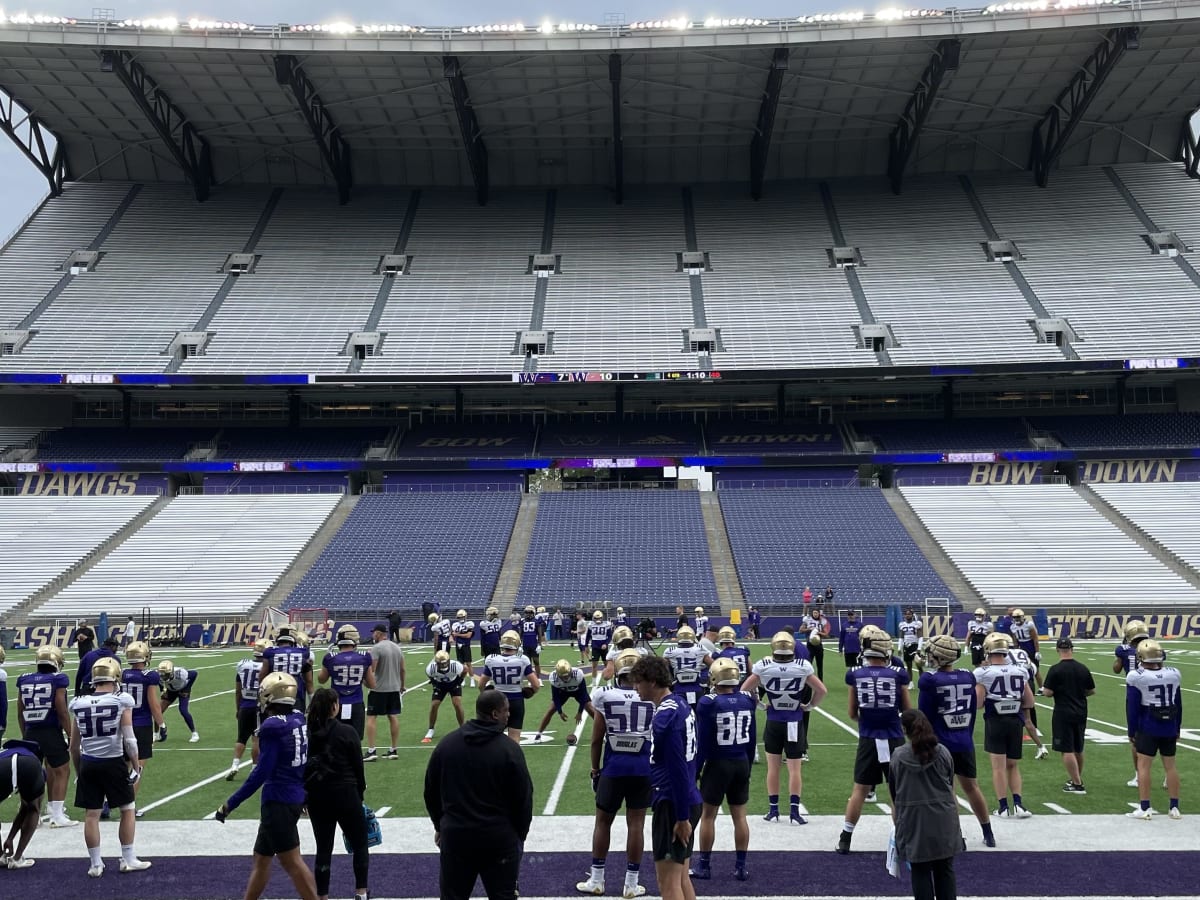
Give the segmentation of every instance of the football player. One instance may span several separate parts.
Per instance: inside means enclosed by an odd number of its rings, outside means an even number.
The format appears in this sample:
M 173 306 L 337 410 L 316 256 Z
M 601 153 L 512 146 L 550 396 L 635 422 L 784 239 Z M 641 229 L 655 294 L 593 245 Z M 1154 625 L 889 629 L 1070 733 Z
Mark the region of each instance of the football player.
M 1010 633 L 1016 646 L 1026 654 L 1033 664 L 1037 691 L 1041 693 L 1042 681 L 1040 673 L 1040 667 L 1041 657 L 1038 632 L 1033 622 L 1027 619 L 1022 609 L 1016 608 L 1011 613 Z
M 235 672 L 235 718 L 238 725 L 231 766 L 224 780 L 231 781 L 236 777 L 247 743 L 259 726 L 258 703 L 258 694 L 263 672 L 266 668 L 266 656 L 273 648 L 272 642 L 261 637 L 254 642 L 252 657 L 243 659 L 237 665 Z
M 757 703 L 752 695 L 737 690 L 744 677 L 732 658 L 715 659 L 710 671 L 710 682 L 714 692 L 701 698 L 696 710 L 697 753 L 696 764 L 701 773 L 700 782 L 702 809 L 699 831 L 699 859 L 691 873 L 692 878 L 711 879 L 711 853 L 715 837 L 715 819 L 721 804 L 727 800 L 734 829 L 735 860 L 734 877 L 741 882 L 748 879 L 746 863 L 749 840 L 749 828 L 746 813 L 750 787 L 750 774 L 756 746 L 756 720 Z
M 49 822 L 51 828 L 74 826 L 77 822 L 68 818 L 64 808 L 69 772 L 70 755 L 64 733 L 70 733 L 71 723 L 66 696 L 70 680 L 62 670 L 64 659 L 60 648 L 44 644 L 35 650 L 35 671 L 23 674 L 17 678 L 17 716 L 22 736 L 40 746 L 46 770 Z
M 260 675 L 260 680 L 273 672 L 279 672 L 293 676 L 297 682 L 298 691 L 295 708 L 301 712 L 305 711 L 307 698 L 313 692 L 313 671 L 312 656 L 306 635 L 297 628 L 289 625 L 279 627 L 273 645 L 268 641 L 264 652 Z M 252 706 L 257 704 L 257 692 L 253 696 Z
M 614 627 L 619 627 L 628 626 L 628 617 L 623 608 L 623 607 L 618 606 L 612 620 Z
M 120 690 L 122 670 L 115 657 L 96 660 L 91 673 L 92 694 L 74 698 L 69 707 L 72 718 L 70 754 L 76 774 L 75 806 L 85 810 L 84 837 L 90 860 L 88 875 L 94 878 L 102 877 L 105 869 L 100 849 L 100 812 L 105 803 L 120 810 L 119 838 L 121 846 L 120 872 L 127 873 L 148 870 L 152 863 L 138 859 L 134 850 L 135 828 L 135 785 L 140 775 L 137 739 L 134 734 L 132 718 L 134 699 Z
M 590 623 L 584 616 L 583 612 L 577 612 L 574 627 L 576 641 L 580 655 L 580 666 L 586 665 L 589 662 L 590 650 L 588 639 Z
M 617 626 L 613 631 L 611 644 L 606 657 L 605 667 L 601 676 L 601 680 L 607 683 L 612 683 L 615 677 L 615 662 L 618 656 L 627 650 L 631 650 L 641 656 L 645 655 L 650 651 L 645 647 L 637 646 L 637 642 L 632 629 L 627 626 Z
M 767 764 L 768 811 L 764 817 L 764 821 L 779 821 L 780 774 L 785 756 L 787 760 L 791 825 L 807 825 L 807 812 L 802 803 L 802 758 L 806 750 L 805 713 L 824 699 L 828 689 L 817 677 L 810 662 L 796 656 L 796 642 L 790 633 L 781 630 L 771 639 L 771 655 L 755 663 L 742 688 L 753 697 L 760 687 L 767 695 L 767 722 L 763 733 Z M 805 696 L 806 687 L 812 692 Z
M 605 663 L 612 639 L 613 627 L 611 623 L 605 620 L 604 614 L 601 610 L 597 609 L 592 612 L 592 621 L 588 627 L 588 640 L 591 651 L 591 675 L 594 679 Z
M 536 674 L 541 678 L 540 655 L 541 646 L 545 639 L 544 631 L 537 620 L 535 608 L 531 605 L 526 605 L 523 610 L 522 618 L 518 624 L 517 630 L 521 639 L 521 649 L 534 667 Z
M 374 662 L 370 655 L 359 651 L 360 635 L 353 625 L 343 625 L 337 630 L 336 639 L 337 653 L 326 653 L 318 677 L 320 683 L 332 682 L 333 689 L 337 692 L 341 709 L 350 708 L 349 718 L 343 717 L 357 732 L 361 741 L 365 731 L 365 709 L 363 687 L 374 690 L 376 685 Z
M 9 833 L 0 850 L 0 867 L 12 870 L 30 867 L 36 862 L 31 858 L 25 858 L 24 853 L 38 827 L 41 803 L 46 787 L 46 775 L 39 757 L 39 746 L 30 741 L 14 739 L 6 743 L 0 754 L 0 771 L 6 774 L 0 780 L 0 804 L 14 792 L 18 797 L 19 807 L 13 818 Z M 0 647 L 0 663 L 4 655 Z
M 451 633 L 455 646 L 456 658 L 463 666 L 468 680 L 473 677 L 471 662 L 472 662 L 472 652 L 471 645 L 475 632 L 475 623 L 467 617 L 467 612 L 463 609 L 459 609 L 456 613 L 455 620 L 451 625 Z
M 993 625 L 988 617 L 986 609 L 980 607 L 975 610 L 973 617 L 967 624 L 967 640 L 971 653 L 973 667 L 978 667 L 982 665 L 984 660 L 984 640 L 993 630 Z
M 916 617 L 912 608 L 906 608 L 904 612 L 904 619 L 897 625 L 904 665 L 911 680 L 913 666 L 922 642 L 923 632 L 923 622 Z
M 444 650 L 449 651 L 450 645 L 452 623 L 447 619 L 442 619 L 438 613 L 431 613 L 427 618 L 430 633 L 434 636 L 434 652 Z
M 432 742 L 440 705 L 448 695 L 451 699 L 459 726 L 464 724 L 465 719 L 461 701 L 463 681 L 465 677 L 465 670 L 462 664 L 450 658 L 449 653 L 445 651 L 437 651 L 425 670 L 432 688 L 432 696 L 429 717 L 429 727 L 421 742 L 427 744 Z
M 745 647 L 736 644 L 736 633 L 732 627 L 726 626 L 720 629 L 717 636 L 718 651 L 713 663 L 720 659 L 728 659 L 734 662 L 738 669 L 740 678 L 739 685 L 747 679 L 750 673 L 751 664 L 750 659 L 750 651 Z
M 592 866 L 588 879 L 575 885 L 584 894 L 602 895 L 604 891 L 604 872 L 611 839 L 611 827 L 621 806 L 625 805 L 627 837 L 626 851 L 627 865 L 622 896 L 630 900 L 645 894 L 645 888 L 638 883 L 644 848 L 645 811 L 651 804 L 650 757 L 654 705 L 640 699 L 629 678 L 630 672 L 643 655 L 633 648 L 620 650 L 614 662 L 615 684 L 597 689 L 592 698 L 594 717 L 590 746 L 591 778 L 596 797 L 596 811 L 592 842 Z
M 481 659 L 499 652 L 499 641 L 504 624 L 500 618 L 498 607 L 491 606 L 486 609 L 485 619 L 479 622 L 480 655 Z
M 876 785 L 885 781 L 892 752 L 904 742 L 900 714 L 911 707 L 908 689 L 910 679 L 905 669 L 891 666 L 893 641 L 882 629 L 869 630 L 865 627 L 861 632 L 865 665 L 846 672 L 845 681 L 849 688 L 848 713 L 850 719 L 859 723 L 859 738 L 854 770 L 854 785 L 846 806 L 845 822 L 835 851 L 840 854 L 849 854 L 853 831 L 860 817 L 863 804 Z
M 758 640 L 760 636 L 760 629 L 762 616 L 755 606 L 749 605 L 747 611 L 748 628 L 747 633 L 748 639 Z
M 544 639 L 547 639 L 550 629 L 550 615 L 545 606 L 537 606 L 535 614 L 535 619 L 540 627 Z
M 542 685 L 529 657 L 522 653 L 522 635 L 515 631 L 507 631 L 502 634 L 500 641 L 501 652 L 484 660 L 482 674 L 479 679 L 479 689 L 483 690 L 491 684 L 505 696 L 509 703 L 508 735 L 513 741 L 520 743 L 525 713 L 525 699 L 532 697 Z M 527 607 L 531 614 L 534 607 Z
M 975 677 L 971 671 L 954 667 L 961 654 L 961 646 L 952 636 L 938 635 L 928 640 L 924 648 L 925 670 L 918 679 L 918 707 L 930 722 L 938 739 L 951 754 L 954 773 L 965 796 L 982 829 L 984 844 L 990 848 L 996 845 L 986 801 L 978 785 L 976 760 L 973 733 L 978 703 Z
M 555 664 L 554 671 L 550 674 L 551 696 L 551 705 L 544 715 L 538 727 L 535 742 L 542 742 L 544 729 L 553 715 L 557 713 L 563 721 L 567 721 L 567 716 L 563 708 L 570 699 L 576 700 L 578 707 L 575 722 L 579 724 L 584 713 L 594 716 L 594 709 L 588 693 L 587 679 L 581 668 L 573 667 L 567 659 L 560 659 Z M 576 745 L 577 739 L 573 732 L 567 734 L 566 741 L 567 745 Z
M 1150 635 L 1145 622 L 1139 619 L 1131 619 L 1125 625 L 1123 631 L 1123 642 L 1115 648 L 1115 658 L 1112 667 L 1113 673 L 1117 675 L 1127 675 L 1138 668 L 1137 653 L 1137 646 Z M 1137 761 L 1137 749 L 1131 742 L 1130 747 L 1134 768 L 1134 774 L 1125 786 L 1134 788 L 1138 787 Z M 1127 727 L 1133 728 L 1135 723 L 1127 721 Z
M 257 732 L 259 756 L 249 777 L 218 809 L 213 817 L 223 824 L 229 814 L 263 787 L 259 827 L 254 847 L 252 869 L 244 896 L 250 900 L 258 900 L 269 882 L 271 858 L 278 858 L 301 900 L 317 900 L 315 878 L 301 856 L 298 823 L 305 797 L 305 769 L 308 752 L 305 716 L 294 708 L 298 685 L 294 677 L 277 671 L 261 680 L 258 702 L 263 721 Z
M 157 668 L 163 690 L 162 705 L 163 715 L 178 698 L 179 702 L 179 711 L 191 734 L 188 742 L 193 743 L 199 742 L 199 736 L 195 728 L 194 720 L 189 711 L 191 693 L 198 676 L 198 671 L 175 666 L 171 660 L 162 660 Z M 167 728 L 164 721 L 159 730 L 159 741 L 165 741 L 167 737 Z
M 1023 666 L 1015 664 L 1010 660 L 1007 636 L 995 632 L 985 640 L 986 665 L 975 669 L 977 704 L 984 708 L 985 732 L 985 748 L 990 758 L 994 788 L 998 798 L 998 807 L 993 816 L 1027 818 L 1033 814 L 1024 806 L 1021 795 L 1022 781 L 1019 765 L 1022 755 L 1023 710 L 1033 707 L 1034 700 L 1030 685 L 1030 672 Z M 1010 810 L 1008 797 L 1011 791 L 1012 805 Z
M 843 655 L 845 666 L 847 670 L 859 665 L 858 659 L 861 652 L 860 631 L 862 626 L 858 619 L 857 611 L 851 610 L 847 614 L 846 620 L 841 626 L 838 637 L 838 652 Z
M 814 607 L 810 613 L 806 613 L 802 618 L 800 632 L 804 637 L 809 649 L 809 656 L 819 679 L 823 679 L 823 660 L 824 652 L 823 641 L 831 634 L 831 625 L 828 619 L 824 616 L 821 607 Z
M 694 630 L 697 635 L 701 635 L 705 633 L 709 622 L 709 618 L 705 613 L 703 606 L 697 606 L 694 610 Z
M 985 655 L 987 648 L 992 646 L 986 642 L 991 639 L 993 644 L 1001 642 L 1007 649 L 1009 663 L 1024 669 L 1028 674 L 1029 681 L 1032 686 L 1037 669 L 1035 665 L 1024 650 L 1015 646 L 1012 639 L 1007 633 L 997 632 L 985 639 Z M 1045 746 L 1037 726 L 1037 710 L 1036 705 L 1024 711 L 1024 726 L 1026 732 L 1037 747 L 1035 754 L 1035 760 L 1042 760 L 1048 756 L 1049 750 Z
M 696 644 L 696 633 L 686 625 L 676 630 L 675 645 L 666 650 L 662 657 L 668 662 L 674 677 L 673 691 L 683 697 L 689 709 L 694 707 L 700 696 L 704 692 L 707 681 L 707 670 L 712 662 L 711 656 Z
M 8 704 L 7 691 L 7 672 L 3 667 L 6 656 L 6 652 L 3 646 L 0 644 L 0 740 L 2 740 L 7 727 Z
M 1160 644 L 1147 638 L 1137 642 L 1138 667 L 1126 676 L 1127 733 L 1137 752 L 1137 768 L 1140 805 L 1138 809 L 1126 814 L 1133 819 L 1150 820 L 1153 814 L 1150 803 L 1151 784 L 1150 777 L 1151 765 L 1155 755 L 1160 755 L 1165 769 L 1170 819 L 1182 818 L 1179 806 L 1180 780 L 1175 760 L 1177 741 L 1181 731 L 1182 711 L 1182 687 L 1180 670 L 1164 665 L 1166 656 Z
M 122 690 L 133 698 L 132 717 L 133 730 L 138 746 L 138 757 L 143 773 L 148 760 L 153 757 L 153 746 L 156 730 L 164 724 L 160 701 L 161 680 L 157 670 L 147 669 L 152 655 L 151 647 L 146 642 L 136 641 L 129 644 L 126 651 L 128 666 L 121 674 Z M 143 781 L 140 777 L 135 787 L 135 799 Z M 141 818 L 144 812 L 139 809 L 136 813 L 136 818 Z
M 97 660 L 105 658 L 117 658 L 116 652 L 119 647 L 119 641 L 115 636 L 110 636 L 103 641 L 101 646 L 88 652 L 81 657 L 75 679 L 75 696 L 81 696 L 92 692 L 91 670 Z

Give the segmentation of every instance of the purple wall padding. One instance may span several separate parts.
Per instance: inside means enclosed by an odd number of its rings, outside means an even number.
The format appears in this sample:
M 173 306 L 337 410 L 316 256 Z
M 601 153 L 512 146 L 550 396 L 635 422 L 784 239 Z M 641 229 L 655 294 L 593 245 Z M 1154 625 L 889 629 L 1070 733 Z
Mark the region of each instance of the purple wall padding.
M 563 458 L 614 457 L 653 457 L 697 455 L 701 448 L 700 426 L 694 424 L 671 422 L 614 426 L 591 422 L 590 423 L 550 423 L 543 427 L 537 451 L 542 456 Z

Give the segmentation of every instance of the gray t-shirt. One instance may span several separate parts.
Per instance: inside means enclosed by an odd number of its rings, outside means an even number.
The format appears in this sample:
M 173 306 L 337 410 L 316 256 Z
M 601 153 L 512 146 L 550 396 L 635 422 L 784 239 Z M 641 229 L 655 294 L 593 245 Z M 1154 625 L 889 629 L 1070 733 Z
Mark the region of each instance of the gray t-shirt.
M 403 662 L 403 653 L 400 647 L 390 640 L 385 640 L 380 643 L 370 645 L 366 649 L 375 661 L 376 686 L 374 690 L 382 692 L 399 692 L 401 688 L 401 669 Z

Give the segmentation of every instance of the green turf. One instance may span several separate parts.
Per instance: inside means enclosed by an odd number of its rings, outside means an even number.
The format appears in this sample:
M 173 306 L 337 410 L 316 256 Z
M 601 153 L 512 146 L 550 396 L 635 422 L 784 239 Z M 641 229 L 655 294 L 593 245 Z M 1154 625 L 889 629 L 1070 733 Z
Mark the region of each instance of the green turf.
M 1031 744 L 1021 767 L 1025 780 L 1024 799 L 1033 812 L 1051 814 L 1042 804 L 1050 801 L 1076 814 L 1124 812 L 1137 792 L 1124 786 L 1133 769 L 1124 733 L 1124 690 L 1119 678 L 1111 676 L 1112 643 L 1081 644 L 1076 656 L 1095 672 L 1098 689 L 1089 706 L 1095 738 L 1087 747 L 1085 778 L 1088 796 L 1063 795 L 1064 771 L 1057 753 L 1040 762 L 1033 761 Z M 157 745 L 138 802 L 144 806 L 227 770 L 235 737 L 234 666 L 243 653 L 222 650 L 173 652 L 157 650 L 155 660 L 167 658 L 200 672 L 191 703 L 201 742 L 187 744 L 188 733 L 176 708 L 167 712 L 170 740 Z M 398 761 L 381 760 L 367 766 L 368 803 L 377 808 L 390 806 L 389 816 L 423 815 L 422 792 L 424 764 L 431 747 L 420 743 L 426 727 L 430 695 L 427 686 L 405 696 Z M 811 814 L 841 814 L 851 782 L 856 737 L 823 715 L 814 714 L 809 732 L 811 761 L 804 766 L 804 800 Z M 1195 712 L 1200 691 L 1200 641 L 1167 642 L 1171 663 L 1183 671 L 1185 736 L 1178 757 L 1183 780 L 1184 806 L 1200 772 L 1200 719 Z M 574 723 L 552 719 L 553 742 L 525 747 L 535 786 L 535 813 L 542 814 L 567 752 L 563 739 Z M 587 747 L 590 726 L 581 739 L 555 810 L 556 814 L 585 815 L 593 813 Z M 233 786 L 220 779 L 149 811 L 148 819 L 185 819 L 206 816 L 224 800 Z M 849 726 L 843 662 L 831 651 L 826 657 L 826 682 L 830 690 L 821 710 Z M 15 680 L 28 669 L 31 653 L 17 651 L 9 653 L 10 736 L 15 735 Z M 422 646 L 407 651 L 410 686 L 419 684 L 432 653 Z M 548 688 L 527 703 L 526 730 L 533 730 L 549 705 Z M 765 765 L 757 765 L 753 773 L 752 808 L 765 805 Z M 977 755 L 984 794 L 994 806 L 987 758 L 980 748 Z M 439 737 L 457 726 L 451 706 L 444 703 L 436 732 Z M 1039 721 L 1048 738 L 1051 700 L 1039 697 Z M 1157 808 L 1166 808 L 1159 766 L 1155 765 L 1154 798 Z M 566 647 L 551 647 L 543 658 L 551 663 L 559 657 L 578 660 Z M 235 817 L 255 817 L 258 804 L 252 802 L 235 813 Z M 467 688 L 463 700 L 469 717 L 477 693 Z M 1053 650 L 1046 652 L 1043 671 L 1056 660 Z M 755 659 L 767 652 L 762 644 L 752 647 Z M 73 678 L 74 655 L 68 655 L 68 667 Z M 982 719 L 975 739 L 982 745 Z M 238 776 L 239 783 L 249 772 L 248 766 Z M 381 745 L 388 743 L 384 724 Z

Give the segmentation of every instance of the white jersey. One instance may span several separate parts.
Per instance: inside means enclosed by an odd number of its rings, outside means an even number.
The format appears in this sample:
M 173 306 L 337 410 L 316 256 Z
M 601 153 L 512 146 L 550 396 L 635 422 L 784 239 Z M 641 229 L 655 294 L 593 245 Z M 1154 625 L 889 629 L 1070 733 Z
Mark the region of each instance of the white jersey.
M 168 680 L 164 680 L 163 685 L 164 690 L 169 690 L 177 692 L 181 691 L 187 688 L 191 672 L 181 667 L 174 667 L 172 677 Z
M 1010 665 L 1018 666 L 1025 669 L 1029 675 L 1031 679 L 1036 678 L 1037 667 L 1024 650 L 1018 647 L 1008 649 L 1008 657 Z
M 245 700 L 257 701 L 263 660 L 252 658 L 246 658 L 239 662 L 236 669 L 236 675 L 240 688 L 240 697 Z
M 1024 691 L 1030 680 L 1030 673 L 1022 666 L 1009 664 L 981 666 L 973 672 L 977 683 L 985 688 L 985 715 L 1015 716 L 1020 713 Z
M 920 642 L 920 633 L 922 629 L 922 621 L 914 617 L 913 621 L 901 620 L 898 625 L 898 630 L 901 640 L 901 644 L 906 647 L 918 645 Z
M 697 635 L 701 635 L 706 632 L 709 619 L 708 615 L 698 615 L 694 617 L 694 629 Z
M 593 645 L 602 645 L 606 644 L 610 641 L 613 627 L 609 621 L 593 621 L 588 624 L 587 630 L 589 643 Z
M 967 633 L 969 642 L 971 646 L 981 646 L 984 640 L 994 629 L 993 623 L 989 620 L 979 621 L 973 619 L 967 623 Z
M 68 705 L 80 735 L 80 748 L 83 756 L 95 759 L 123 758 L 124 754 L 123 738 L 120 727 L 122 715 L 125 710 L 132 710 L 135 705 L 135 699 L 129 694 L 108 692 L 77 697 Z
M 1033 641 L 1034 624 L 1028 620 L 1019 624 L 1015 622 L 1011 623 L 1010 628 L 1010 633 L 1014 641 L 1027 644 Z
M 497 690 L 508 695 L 520 695 L 522 690 L 522 680 L 533 671 L 529 657 L 519 653 L 509 656 L 498 654 L 489 655 L 484 661 L 483 674 L 489 677 Z
M 452 625 L 451 621 L 447 619 L 443 619 L 430 626 L 430 632 L 436 636 L 438 643 L 442 646 L 448 646 L 449 642 Z
M 664 652 L 663 657 L 670 665 L 676 683 L 682 685 L 698 685 L 703 681 L 705 674 L 704 659 L 707 654 L 703 648 L 697 645 L 687 646 L 676 645 L 669 648 Z
M 464 641 L 469 642 L 473 635 L 475 628 L 475 622 L 469 620 L 455 620 L 451 625 L 451 632 L 456 641 Z
M 435 661 L 431 661 L 425 669 L 426 675 L 433 686 L 449 685 L 463 678 L 465 671 L 463 664 L 453 659 L 448 662 L 447 670 L 439 670 Z
M 802 717 L 801 696 L 809 677 L 814 676 L 816 670 L 808 660 L 797 658 L 785 662 L 766 657 L 753 664 L 752 673 L 759 677 L 759 683 L 768 696 L 768 719 L 789 720 L 798 720 Z
M 635 652 L 640 656 L 646 656 L 649 652 L 647 648 L 643 646 L 639 646 L 622 648 L 611 646 L 607 652 L 606 657 L 606 662 L 610 662 L 616 659 L 617 656 L 625 652 Z
M 568 676 L 564 678 L 556 670 L 551 673 L 550 680 L 551 687 L 558 690 L 573 693 L 578 690 L 580 686 L 586 683 L 587 679 L 581 668 L 573 667 Z
M 602 770 L 611 776 L 649 776 L 649 753 L 652 740 L 652 721 L 655 707 L 651 702 L 641 700 L 636 690 L 617 686 L 598 688 L 592 695 L 593 708 L 605 719 L 605 747 Z

